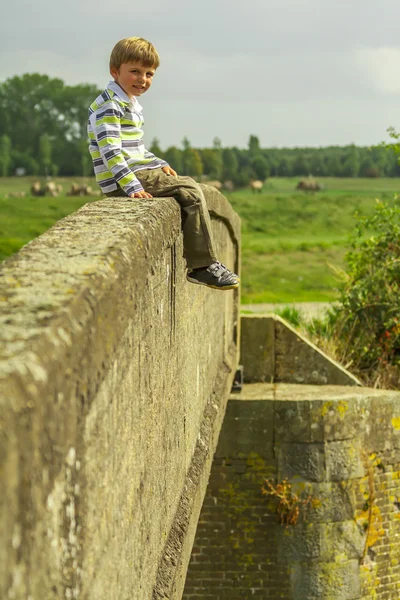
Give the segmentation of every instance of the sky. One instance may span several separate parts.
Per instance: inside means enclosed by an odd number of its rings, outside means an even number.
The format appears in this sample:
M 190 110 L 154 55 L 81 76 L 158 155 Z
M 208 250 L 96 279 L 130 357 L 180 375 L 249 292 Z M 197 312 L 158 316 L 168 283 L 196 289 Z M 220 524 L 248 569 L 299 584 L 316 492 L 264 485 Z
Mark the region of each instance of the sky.
M 67 84 L 92 83 L 104 88 L 110 79 L 108 68 L 109 55 L 115 43 L 124 37 L 139 36 L 150 40 L 158 50 L 162 61 L 151 89 L 139 100 L 144 108 L 146 142 L 157 136 L 163 149 L 171 145 L 180 146 L 184 135 L 197 147 L 211 146 L 214 138 L 219 136 L 223 146 L 245 147 L 251 134 L 258 136 L 262 147 L 324 146 L 353 144 L 370 145 L 389 139 L 385 131 L 391 125 L 400 131 L 400 1 L 396 0 L 232 0 L 155 0 L 143 2 L 136 0 L 69 0 L 65 2 L 54 0 L 12 0 L 2 7 L 0 26 L 0 82 L 12 76 L 36 72 L 63 79 Z

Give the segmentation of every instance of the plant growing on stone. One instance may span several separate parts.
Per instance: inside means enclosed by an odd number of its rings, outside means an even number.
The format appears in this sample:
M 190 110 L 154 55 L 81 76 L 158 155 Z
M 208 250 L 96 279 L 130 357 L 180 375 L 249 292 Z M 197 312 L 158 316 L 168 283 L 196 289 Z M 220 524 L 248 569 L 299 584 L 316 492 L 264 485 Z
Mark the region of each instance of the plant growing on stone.
M 270 480 L 265 480 L 261 490 L 263 495 L 274 497 L 279 500 L 277 507 L 277 514 L 281 525 L 289 526 L 290 525 L 296 525 L 300 515 L 301 507 L 305 507 L 311 500 L 311 496 L 309 496 L 302 498 L 297 494 L 292 491 L 292 484 L 290 484 L 286 478 L 280 483 L 275 484 Z

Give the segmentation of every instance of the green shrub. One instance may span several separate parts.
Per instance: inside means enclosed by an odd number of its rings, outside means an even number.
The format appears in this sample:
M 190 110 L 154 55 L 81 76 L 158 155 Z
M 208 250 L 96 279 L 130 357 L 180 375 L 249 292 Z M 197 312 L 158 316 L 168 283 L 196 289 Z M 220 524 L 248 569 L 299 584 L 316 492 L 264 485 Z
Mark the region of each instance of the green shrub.
M 333 337 L 336 325 L 338 314 L 334 307 L 328 310 L 327 309 L 322 317 L 314 317 L 309 322 L 305 322 L 304 327 L 311 340 L 318 340 L 317 345 L 321 339 L 328 341 Z
M 380 376 L 385 368 L 391 369 L 400 367 L 400 311 L 399 304 L 400 282 L 400 197 L 396 196 L 392 201 L 386 202 L 377 201 L 375 213 L 371 216 L 360 219 L 352 240 L 351 249 L 346 255 L 347 273 L 342 284 L 337 312 L 335 335 L 342 354 L 346 361 L 351 363 L 352 368 L 365 375 L 368 383 Z
M 286 306 L 281 309 L 275 310 L 276 314 L 290 323 L 294 327 L 300 327 L 303 323 L 304 320 L 302 314 L 294 307 Z

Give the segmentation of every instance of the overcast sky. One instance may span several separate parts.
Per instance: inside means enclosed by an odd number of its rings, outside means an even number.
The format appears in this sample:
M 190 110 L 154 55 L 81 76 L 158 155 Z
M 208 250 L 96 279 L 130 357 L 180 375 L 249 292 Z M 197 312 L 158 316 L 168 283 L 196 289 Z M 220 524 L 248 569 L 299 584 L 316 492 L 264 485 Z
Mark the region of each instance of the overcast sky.
M 258 135 L 262 146 L 320 146 L 349 144 L 368 145 L 387 139 L 386 130 L 391 125 L 400 130 L 400 0 L 203 0 L 195 2 L 188 0 L 146 0 L 70 0 L 63 2 L 52 0 L 8 0 L 2 11 L 0 26 L 0 81 L 16 74 L 37 72 L 60 78 L 70 84 L 89 82 L 104 88 L 109 81 L 108 60 L 113 45 L 122 37 L 139 36 L 149 39 L 156 47 L 161 57 L 161 63 L 151 90 L 139 100 L 145 109 L 145 133 L 147 142 L 157 135 L 163 148 L 173 144 L 178 145 L 186 134 L 194 146 L 210 146 L 215 135 L 220 137 L 224 146 L 246 146 L 250 134 Z

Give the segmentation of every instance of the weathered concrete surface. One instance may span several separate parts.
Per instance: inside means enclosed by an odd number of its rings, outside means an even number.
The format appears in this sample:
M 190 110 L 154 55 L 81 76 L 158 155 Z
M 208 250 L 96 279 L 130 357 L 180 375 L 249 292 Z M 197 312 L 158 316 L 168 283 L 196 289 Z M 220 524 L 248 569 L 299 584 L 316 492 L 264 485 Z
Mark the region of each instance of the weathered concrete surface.
M 302 336 L 285 321 L 276 315 L 241 315 L 241 342 L 240 361 L 244 368 L 244 379 L 246 383 L 265 382 L 277 382 L 297 384 L 336 385 L 361 385 L 359 381 L 339 364 L 326 355 L 312 343 Z
M 140 200 L 112 199 L 89 204 L 60 222 L 0 266 L 0 383 L 1 411 L 0 415 L 1 497 L 0 597 L 5 600 L 91 599 L 102 600 L 146 600 L 152 598 L 180 598 L 195 529 L 216 442 L 237 361 L 238 319 L 238 292 L 216 292 L 185 282 L 179 208 L 173 199 Z M 220 193 L 206 188 L 220 259 L 232 268 L 239 269 L 239 219 Z
M 235 600 L 241 598 L 264 600 L 393 600 L 400 598 L 400 393 L 356 387 L 276 384 L 246 384 L 241 393 L 231 395 L 213 464 L 210 480 L 200 519 L 185 588 L 184 599 Z M 279 497 L 263 495 L 261 489 L 266 478 L 276 486 L 287 479 L 293 488 L 282 497 L 292 509 L 299 509 L 297 524 L 281 525 L 278 509 Z M 309 500 L 305 506 L 294 499 L 292 493 Z

